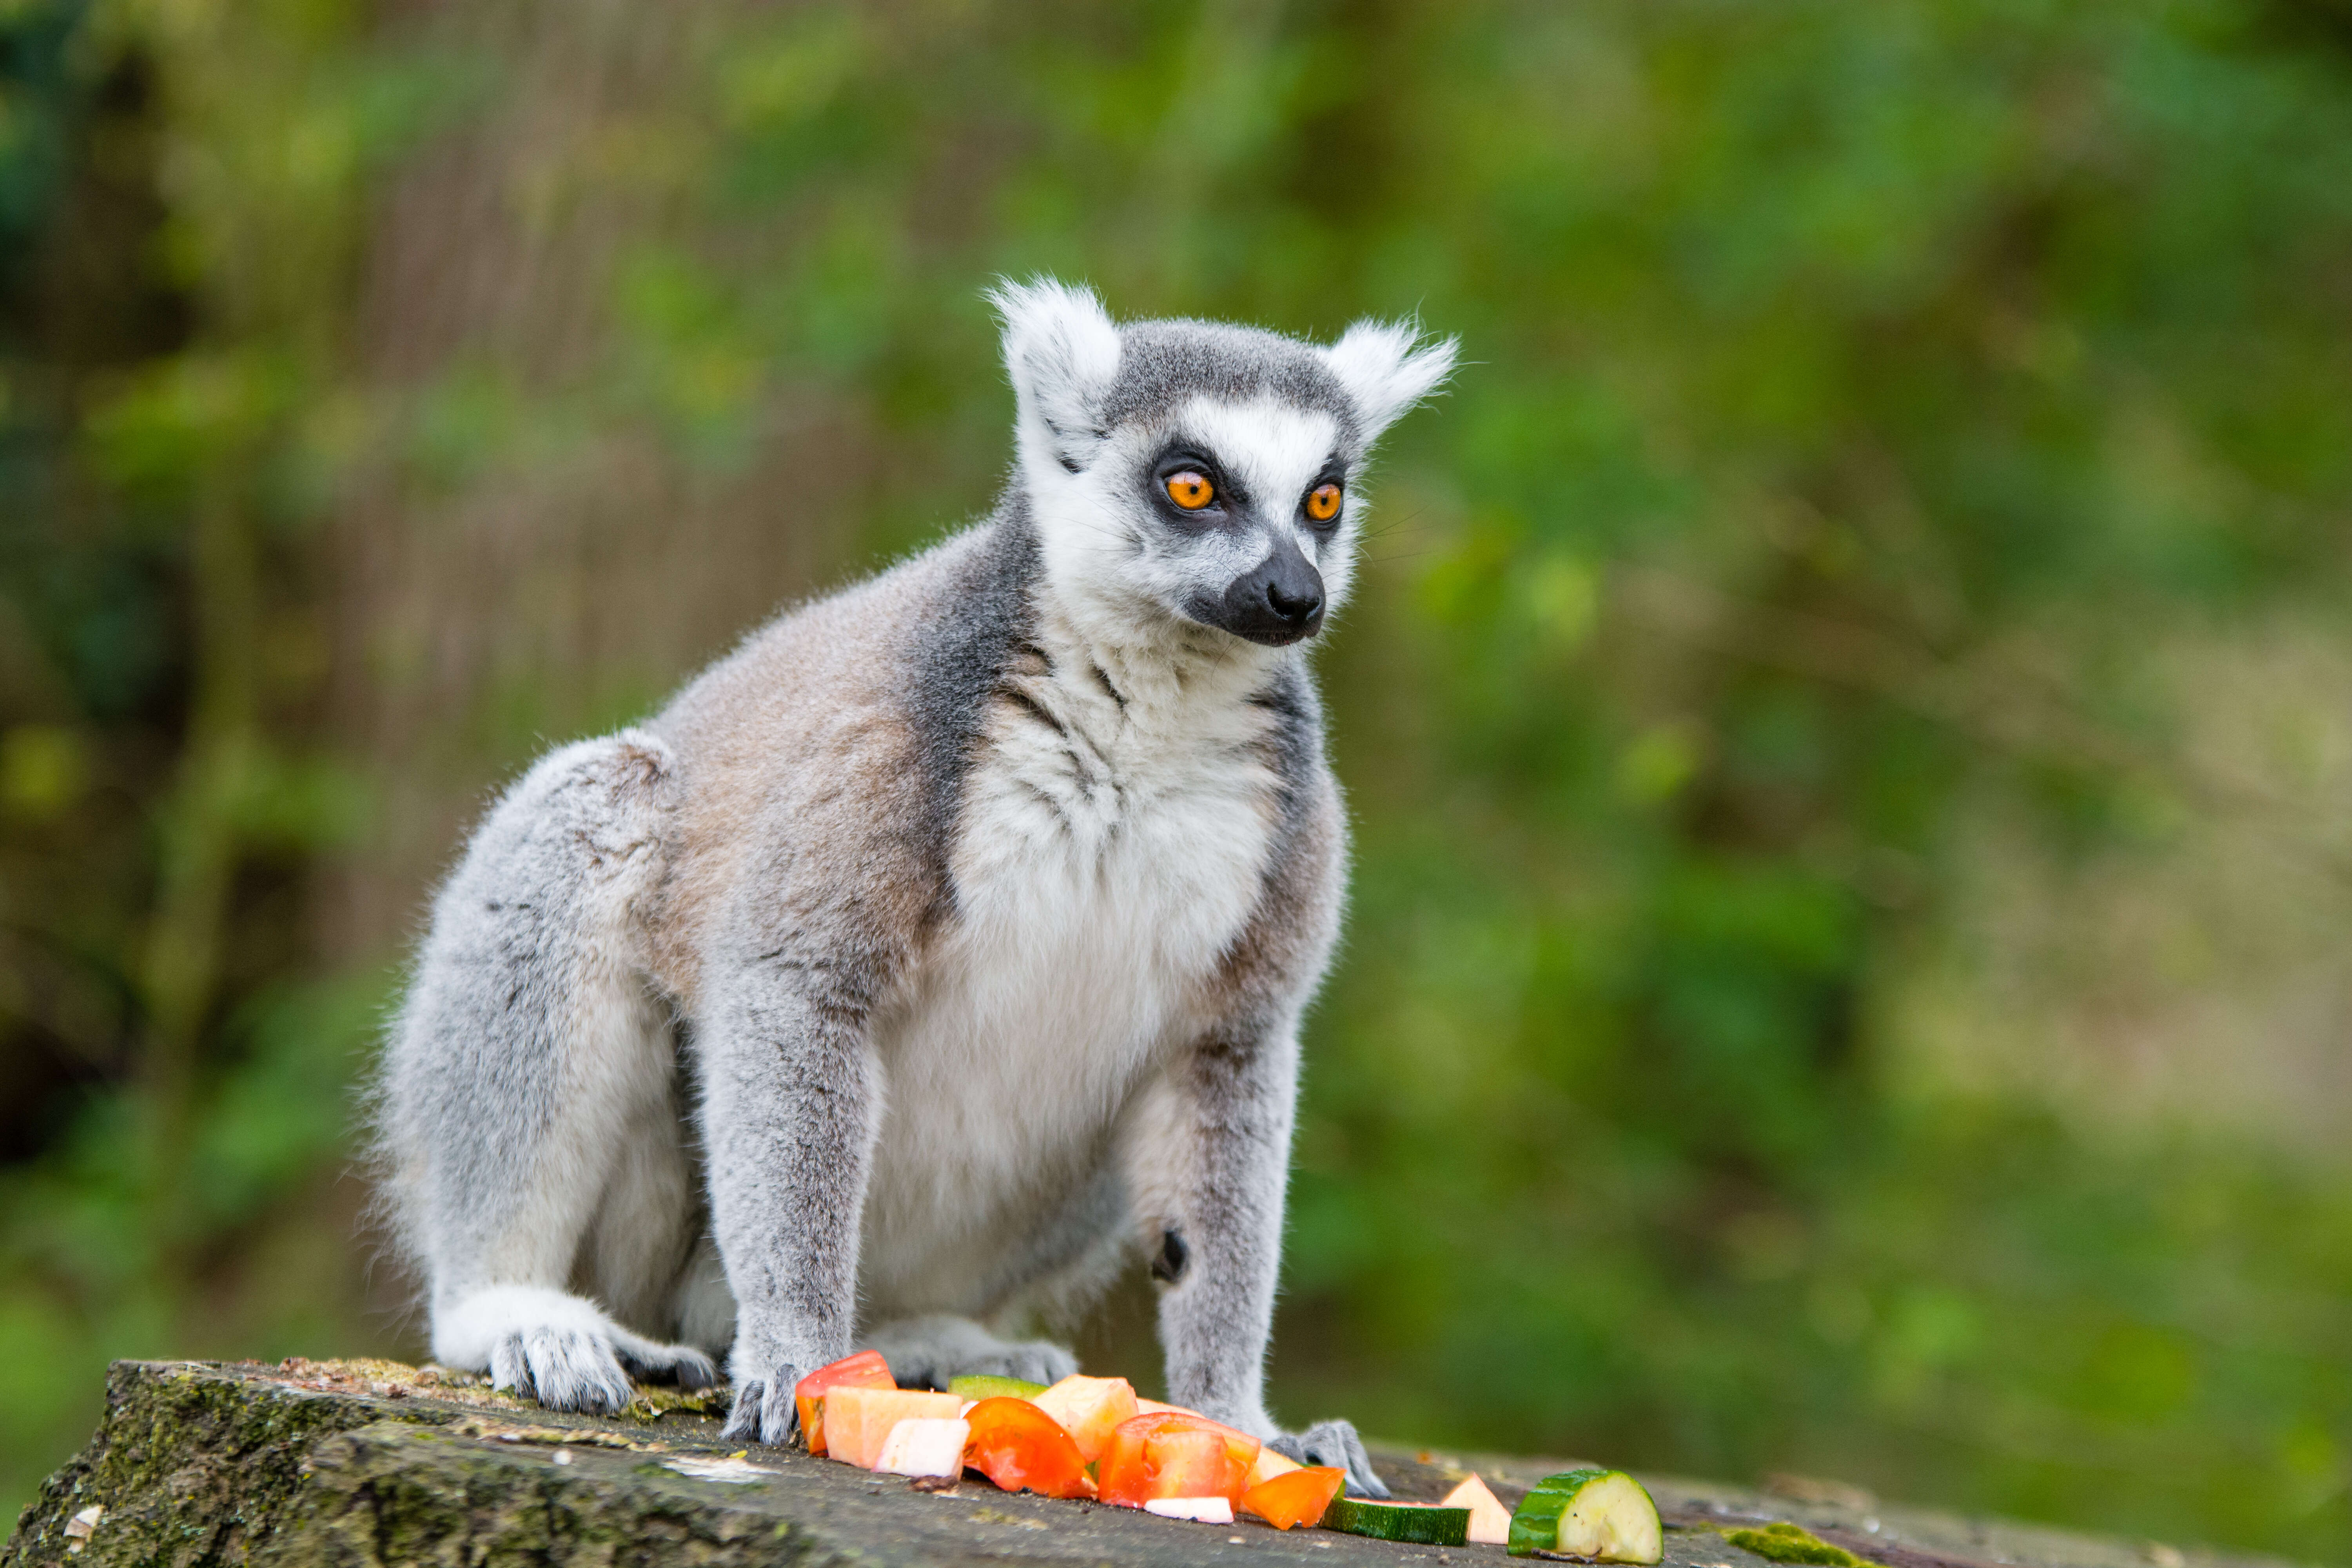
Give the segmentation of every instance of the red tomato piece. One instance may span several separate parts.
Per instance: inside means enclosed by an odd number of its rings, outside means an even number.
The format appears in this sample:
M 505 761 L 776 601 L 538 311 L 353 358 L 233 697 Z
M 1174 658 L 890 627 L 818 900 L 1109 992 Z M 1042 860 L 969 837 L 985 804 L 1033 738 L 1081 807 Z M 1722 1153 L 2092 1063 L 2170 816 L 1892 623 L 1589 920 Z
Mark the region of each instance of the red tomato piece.
M 963 1463 L 986 1474 L 1002 1490 L 1032 1490 L 1052 1498 L 1070 1499 L 1094 1496 L 1095 1487 L 1085 1472 L 1085 1463 L 1072 1436 L 1057 1421 L 1025 1398 L 993 1397 L 976 1402 L 965 1415 L 970 1429 Z
M 1115 1428 L 1097 1467 L 1100 1500 L 1137 1508 L 1155 1498 L 1218 1496 L 1237 1501 L 1247 1486 L 1260 1447 L 1255 1439 L 1191 1413 L 1166 1411 L 1137 1415 Z
M 811 1455 L 822 1455 L 827 1452 L 824 1432 L 823 1400 L 825 1391 L 837 1385 L 894 1389 L 897 1385 L 885 1359 L 878 1352 L 867 1350 L 822 1367 L 802 1378 L 794 1386 L 794 1396 L 802 1431 Z
M 1290 1470 L 1251 1487 L 1241 1498 L 1239 1507 L 1262 1518 L 1277 1529 L 1286 1530 L 1299 1524 L 1312 1526 L 1319 1522 L 1330 1501 L 1338 1495 L 1344 1481 L 1344 1472 L 1337 1468 L 1311 1467 Z
M 1214 1432 L 1187 1427 L 1153 1433 L 1147 1440 L 1145 1451 L 1151 1476 L 1149 1491 L 1150 1500 L 1175 1498 L 1198 1499 L 1228 1496 L 1227 1454 L 1223 1439 Z

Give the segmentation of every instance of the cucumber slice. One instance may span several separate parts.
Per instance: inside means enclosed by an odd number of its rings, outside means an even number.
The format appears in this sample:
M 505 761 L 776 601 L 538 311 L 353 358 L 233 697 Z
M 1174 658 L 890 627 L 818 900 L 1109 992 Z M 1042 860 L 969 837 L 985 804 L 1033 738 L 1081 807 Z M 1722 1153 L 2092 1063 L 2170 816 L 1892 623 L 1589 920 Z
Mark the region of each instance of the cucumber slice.
M 1640 1484 L 1622 1472 L 1592 1468 L 1547 1477 L 1525 1497 L 1513 1515 L 1507 1549 L 1512 1556 L 1526 1556 L 1540 1550 L 1599 1561 L 1648 1565 L 1659 1563 L 1663 1556 L 1663 1533 L 1654 1505 Z
M 1470 1510 L 1466 1508 L 1371 1500 L 1341 1495 L 1332 1499 L 1321 1520 L 1322 1528 L 1391 1542 L 1446 1546 L 1466 1546 Z
M 1045 1392 L 1046 1385 L 1015 1378 L 984 1374 L 967 1374 L 951 1377 L 948 1392 L 964 1400 L 975 1402 L 987 1398 L 1003 1396 L 1028 1399 Z

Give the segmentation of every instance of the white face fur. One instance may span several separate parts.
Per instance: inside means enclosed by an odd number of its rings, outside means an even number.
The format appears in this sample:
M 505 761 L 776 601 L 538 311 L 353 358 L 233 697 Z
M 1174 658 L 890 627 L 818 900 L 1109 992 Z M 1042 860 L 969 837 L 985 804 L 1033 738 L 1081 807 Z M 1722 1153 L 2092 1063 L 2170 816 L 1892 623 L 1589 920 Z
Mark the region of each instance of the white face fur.
M 1313 637 L 1349 589 L 1363 508 L 1355 484 L 1378 433 L 1444 379 L 1455 356 L 1452 340 L 1419 346 L 1412 326 L 1360 321 L 1328 349 L 1249 329 L 1189 321 L 1114 324 L 1091 292 L 1045 281 L 1003 287 L 992 296 L 1004 320 L 1004 353 L 1017 397 L 1017 455 L 1050 582 L 1065 606 L 1097 636 L 1121 642 L 1155 642 L 1172 635 L 1232 649 L 1282 646 Z

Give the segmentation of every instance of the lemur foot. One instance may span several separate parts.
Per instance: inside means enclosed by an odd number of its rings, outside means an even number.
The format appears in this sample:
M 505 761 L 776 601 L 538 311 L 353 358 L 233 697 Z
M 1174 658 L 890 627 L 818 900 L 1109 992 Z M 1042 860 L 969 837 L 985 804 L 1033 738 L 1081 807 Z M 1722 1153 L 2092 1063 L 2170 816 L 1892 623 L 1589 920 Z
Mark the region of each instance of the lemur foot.
M 639 1382 L 670 1384 L 688 1393 L 711 1387 L 719 1380 L 715 1362 L 705 1352 L 688 1346 L 649 1342 L 622 1343 L 616 1347 L 617 1359 Z
M 605 1415 L 626 1407 L 634 1395 L 630 1374 L 649 1382 L 673 1382 L 687 1389 L 708 1387 L 718 1380 L 712 1359 L 698 1349 L 647 1339 L 618 1324 L 593 1301 L 549 1288 L 509 1285 L 486 1288 L 453 1297 L 436 1308 L 435 1357 L 446 1364 L 490 1373 L 494 1387 L 530 1398 L 551 1409 Z
M 530 1398 L 551 1410 L 609 1415 L 627 1407 L 634 1393 L 609 1342 L 591 1331 L 567 1327 L 539 1327 L 502 1335 L 491 1347 L 490 1370 L 494 1388 Z
M 1349 1493 L 1378 1499 L 1389 1498 L 1390 1490 L 1373 1470 L 1365 1447 L 1352 1424 L 1341 1418 L 1321 1421 L 1298 1433 L 1276 1435 L 1266 1446 L 1303 1465 L 1341 1468 L 1346 1472 L 1346 1487 Z
M 551 1410 L 608 1415 L 627 1407 L 635 1396 L 630 1377 L 650 1383 L 672 1383 L 688 1391 L 709 1387 L 718 1380 L 712 1359 L 698 1350 L 642 1341 L 624 1344 L 589 1329 L 551 1326 L 520 1330 L 501 1336 L 490 1348 L 490 1367 L 493 1387 L 531 1398 Z
M 752 1442 L 779 1446 L 791 1442 L 798 1431 L 798 1413 L 793 1392 L 803 1373 L 792 1364 L 784 1364 L 765 1379 L 749 1379 L 738 1383 L 734 1403 L 722 1428 L 721 1440 Z
M 1066 1348 L 1042 1341 L 1015 1342 L 998 1340 L 977 1323 L 962 1318 L 941 1314 L 909 1319 L 878 1327 L 862 1340 L 862 1345 L 881 1352 L 899 1386 L 945 1390 L 952 1376 L 986 1373 L 1050 1384 L 1078 1371 L 1076 1358 Z

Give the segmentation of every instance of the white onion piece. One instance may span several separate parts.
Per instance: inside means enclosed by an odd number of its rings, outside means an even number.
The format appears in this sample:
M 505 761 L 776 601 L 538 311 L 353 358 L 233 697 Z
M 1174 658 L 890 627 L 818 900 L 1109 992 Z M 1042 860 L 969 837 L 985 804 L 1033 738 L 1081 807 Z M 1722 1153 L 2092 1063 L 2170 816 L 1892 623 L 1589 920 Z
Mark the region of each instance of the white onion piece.
M 874 1466 L 874 1472 L 920 1478 L 957 1478 L 961 1474 L 963 1452 L 969 1436 L 969 1423 L 960 1418 L 910 1417 L 895 1423 Z
M 1228 1525 L 1234 1520 L 1230 1500 L 1221 1497 L 1156 1499 L 1145 1501 L 1144 1507 L 1147 1511 L 1160 1517 Z

